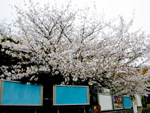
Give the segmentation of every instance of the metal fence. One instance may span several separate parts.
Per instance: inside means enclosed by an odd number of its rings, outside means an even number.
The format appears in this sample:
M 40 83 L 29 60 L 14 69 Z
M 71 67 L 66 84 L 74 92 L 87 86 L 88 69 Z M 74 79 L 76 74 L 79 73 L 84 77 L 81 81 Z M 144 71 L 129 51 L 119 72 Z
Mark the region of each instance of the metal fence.
M 122 110 L 110 111 L 103 111 L 100 113 L 133 113 L 133 109 L 128 109 L 130 110 Z M 149 111 L 149 113 L 150 113 L 150 112 Z

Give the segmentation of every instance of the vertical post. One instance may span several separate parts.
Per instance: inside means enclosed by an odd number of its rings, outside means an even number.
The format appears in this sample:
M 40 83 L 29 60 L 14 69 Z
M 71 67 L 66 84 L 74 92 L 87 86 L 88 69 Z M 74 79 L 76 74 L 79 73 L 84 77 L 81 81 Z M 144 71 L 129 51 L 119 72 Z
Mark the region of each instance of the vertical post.
M 133 100 L 133 109 L 134 113 L 137 113 L 137 104 L 136 106 Z
M 57 109 L 57 113 L 59 113 L 59 109 Z
M 84 107 L 84 113 L 86 113 L 86 109 Z

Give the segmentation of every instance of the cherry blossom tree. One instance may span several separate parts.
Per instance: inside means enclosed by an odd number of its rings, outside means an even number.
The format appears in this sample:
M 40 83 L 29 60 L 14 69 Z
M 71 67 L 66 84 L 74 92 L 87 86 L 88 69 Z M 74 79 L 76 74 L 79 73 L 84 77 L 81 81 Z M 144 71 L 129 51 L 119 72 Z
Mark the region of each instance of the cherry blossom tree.
M 0 69 L 2 73 L 0 78 L 6 77 L 7 80 L 16 80 L 33 75 L 30 77 L 30 81 L 37 81 L 40 77 L 36 74 L 42 72 L 48 73 L 52 76 L 60 75 L 65 79 L 60 84 L 81 84 L 86 82 L 90 85 L 93 85 L 95 89 L 99 89 L 103 87 L 111 89 L 111 94 L 118 95 L 122 95 L 127 94 L 131 95 L 137 93 L 135 94 L 145 95 L 149 94 L 149 83 L 150 69 L 142 76 L 143 69 L 148 68 L 149 64 L 150 52 L 150 42 L 149 37 L 140 31 L 131 32 L 129 28 L 133 25 L 133 20 L 127 23 L 120 15 L 117 19 L 106 21 L 102 14 L 98 14 L 95 10 L 92 12 L 88 6 L 84 9 L 75 9 L 70 3 L 62 5 L 60 8 L 52 4 L 47 4 L 43 7 L 38 4 L 35 4 L 30 1 L 30 4 L 25 11 L 17 6 L 16 8 L 18 19 L 13 23 L 16 28 L 14 31 L 11 31 L 9 27 L 2 24 L 0 25 L 1 45 L 1 52 L 6 52 L 4 53 L 10 55 L 14 58 L 21 59 L 15 64 L 10 64 L 9 66 L 1 65 Z M 11 70 L 7 70 L 10 68 L 11 66 Z

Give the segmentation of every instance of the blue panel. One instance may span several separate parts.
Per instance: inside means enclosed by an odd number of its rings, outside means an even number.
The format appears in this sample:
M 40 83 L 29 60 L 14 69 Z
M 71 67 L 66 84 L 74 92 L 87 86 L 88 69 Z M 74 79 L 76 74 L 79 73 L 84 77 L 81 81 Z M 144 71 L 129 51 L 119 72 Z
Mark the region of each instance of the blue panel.
M 131 108 L 131 104 L 130 97 L 124 97 L 124 107 L 127 108 Z
M 88 100 L 86 99 L 88 99 L 87 94 L 87 87 L 75 87 L 69 86 L 71 87 L 67 86 L 56 86 L 56 105 L 59 104 L 64 104 L 62 105 L 69 104 L 88 104 Z
M 30 85 L 24 84 L 13 82 L 4 81 L 3 88 L 2 99 L 2 103 L 0 104 L 13 105 L 40 105 L 41 95 L 41 89 L 40 87 L 42 86 L 36 85 Z

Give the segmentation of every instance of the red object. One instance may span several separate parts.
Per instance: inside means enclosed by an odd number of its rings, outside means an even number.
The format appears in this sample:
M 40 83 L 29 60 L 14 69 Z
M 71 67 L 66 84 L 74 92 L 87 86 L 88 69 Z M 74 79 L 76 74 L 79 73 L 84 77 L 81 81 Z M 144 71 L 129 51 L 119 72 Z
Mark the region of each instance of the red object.
M 120 98 L 116 97 L 116 103 L 119 103 L 119 99 Z
M 93 113 L 101 113 L 101 106 L 99 105 L 94 105 L 93 108 L 94 106 L 93 111 Z

